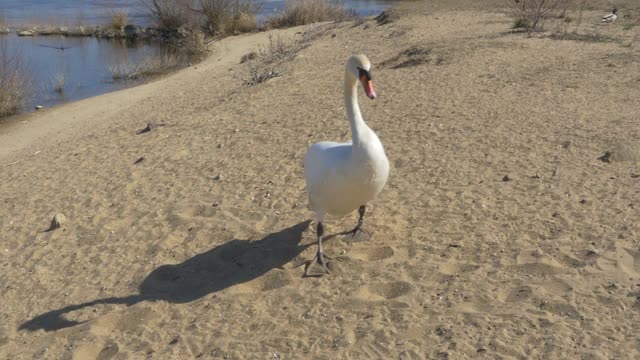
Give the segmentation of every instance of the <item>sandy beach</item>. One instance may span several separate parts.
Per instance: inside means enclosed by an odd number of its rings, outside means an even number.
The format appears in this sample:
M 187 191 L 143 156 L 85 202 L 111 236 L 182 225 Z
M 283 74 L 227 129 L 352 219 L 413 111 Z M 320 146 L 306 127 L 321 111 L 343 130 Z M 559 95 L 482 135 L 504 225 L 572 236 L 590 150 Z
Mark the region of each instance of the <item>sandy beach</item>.
M 578 40 L 562 40 L 552 36 L 577 24 L 549 23 L 547 32 L 530 35 L 512 31 L 512 20 L 496 7 L 459 1 L 399 5 L 387 19 L 319 25 L 230 37 L 211 44 L 210 56 L 202 62 L 148 84 L 21 116 L 0 128 L 0 359 L 638 359 L 640 350 L 640 26 L 626 26 L 640 18 L 631 5 L 621 13 L 634 14 L 606 27 L 598 23 L 608 4 L 584 12 Z M 364 119 L 382 140 L 391 164 L 391 177 L 378 199 L 369 204 L 365 227 L 372 235 L 370 241 L 353 243 L 334 235 L 324 243 L 332 273 L 319 278 L 303 278 L 304 262 L 315 256 L 314 214 L 308 209 L 302 162 L 309 145 L 321 140 L 348 141 L 351 135 L 342 100 L 345 59 L 358 52 L 368 55 L 378 96 L 373 102 L 359 92 Z M 242 84 L 248 70 L 240 57 L 267 44 L 270 35 L 294 40 L 311 31 L 320 34 L 280 69 L 281 75 L 254 87 Z M 326 231 L 331 235 L 353 228 L 358 217 L 356 213 L 341 219 L 327 218 Z M 66 221 L 59 230 L 47 231 L 55 214 L 64 214 Z M 135 135 L 149 123 L 164 124 L 148 132 Z

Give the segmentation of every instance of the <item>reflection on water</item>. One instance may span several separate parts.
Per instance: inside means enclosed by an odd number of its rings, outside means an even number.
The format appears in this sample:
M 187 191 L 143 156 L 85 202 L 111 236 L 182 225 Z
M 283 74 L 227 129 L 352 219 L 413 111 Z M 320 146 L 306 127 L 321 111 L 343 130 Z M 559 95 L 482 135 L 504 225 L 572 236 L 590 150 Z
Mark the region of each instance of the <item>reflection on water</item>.
M 146 14 L 146 9 L 143 0 L 0 0 L 0 16 L 4 15 L 10 24 L 19 25 L 30 23 L 76 24 L 80 23 L 87 24 L 104 24 L 108 22 L 111 10 L 126 11 L 131 21 L 142 26 L 149 25 L 150 21 Z M 367 16 L 380 11 L 394 1 L 390 0 L 343 0 L 345 7 L 354 9 L 358 14 Z M 271 15 L 283 8 L 285 0 L 257 0 L 262 6 L 262 16 Z
M 31 109 L 36 105 L 50 106 L 73 100 L 89 97 L 116 90 L 136 84 L 134 82 L 125 82 L 113 83 L 111 76 L 110 68 L 124 64 L 137 63 L 151 56 L 158 54 L 161 49 L 157 46 L 141 42 L 132 44 L 125 41 L 100 39 L 88 37 L 68 37 L 58 36 L 20 37 L 14 34 L 0 36 L 0 49 L 5 49 L 9 53 L 17 53 L 27 61 L 27 66 L 31 71 L 33 96 L 26 109 Z
M 108 23 L 111 10 L 122 10 L 127 12 L 130 20 L 137 24 L 146 25 L 148 21 L 142 1 L 138 0 L 0 0 L 0 16 L 4 16 L 10 25 L 14 26 L 33 23 L 40 24 L 59 24 L 74 25 L 79 23 L 96 25 Z
M 33 97 L 25 109 L 32 109 L 36 105 L 50 106 L 70 101 L 97 95 L 137 84 L 135 81 L 117 82 L 112 81 L 110 69 L 138 63 L 152 56 L 159 54 L 162 49 L 156 44 L 143 43 L 131 44 L 124 41 L 76 37 L 51 36 L 19 37 L 14 33 L 7 35 L 0 35 L 0 54 L 19 55 L 26 60 L 30 69 L 33 83 Z M 11 26 L 30 24 L 79 25 L 95 25 L 109 23 L 110 14 L 114 10 L 127 12 L 131 23 L 145 26 L 152 25 L 145 8 L 140 0 L 0 0 L 0 24 L 4 21 Z M 354 9 L 358 14 L 367 16 L 379 12 L 391 2 L 387 0 L 345 0 L 345 6 Z M 260 19 L 273 14 L 283 9 L 285 0 L 260 0 L 262 5 Z

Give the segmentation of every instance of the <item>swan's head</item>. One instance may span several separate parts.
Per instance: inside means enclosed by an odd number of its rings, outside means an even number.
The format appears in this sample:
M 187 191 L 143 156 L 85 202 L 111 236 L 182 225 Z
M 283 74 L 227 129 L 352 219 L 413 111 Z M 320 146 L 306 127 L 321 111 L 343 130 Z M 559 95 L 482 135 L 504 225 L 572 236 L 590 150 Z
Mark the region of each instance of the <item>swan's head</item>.
M 617 15 L 618 11 L 618 9 L 617 8 L 613 8 L 612 11 L 613 14 Z
M 364 55 L 360 54 L 361 55 L 355 55 L 350 57 L 347 63 L 346 72 L 347 76 L 353 78 L 351 79 L 355 81 L 359 80 L 362 84 L 365 92 L 367 96 L 371 99 L 376 99 L 376 93 L 373 86 L 371 74 L 371 64 L 368 58 Z

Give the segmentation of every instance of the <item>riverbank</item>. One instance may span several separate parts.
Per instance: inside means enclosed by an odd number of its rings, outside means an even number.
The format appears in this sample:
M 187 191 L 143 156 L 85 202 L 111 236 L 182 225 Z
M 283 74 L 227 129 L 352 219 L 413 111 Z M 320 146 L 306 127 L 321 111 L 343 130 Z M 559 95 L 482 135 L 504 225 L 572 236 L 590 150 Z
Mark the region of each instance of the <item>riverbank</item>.
M 127 24 L 117 28 L 103 25 L 87 26 L 52 26 L 40 25 L 24 27 L 24 26 L 12 29 L 8 27 L 0 30 L 0 34 L 8 34 L 13 32 L 22 37 L 43 36 L 87 37 L 93 37 L 105 39 L 123 39 L 131 41 L 144 40 L 160 40 L 167 41 L 177 39 L 185 38 L 191 35 L 192 31 L 186 27 L 182 27 L 174 29 L 167 29 L 152 27 L 144 27 L 133 24 Z
M 228 36 L 261 31 L 272 28 L 283 28 L 317 22 L 350 20 L 376 10 L 382 11 L 384 1 L 371 1 L 349 0 L 343 6 L 354 6 L 351 10 L 326 0 L 308 0 L 283 4 L 279 12 L 268 15 L 263 8 L 274 10 L 273 3 L 258 5 L 250 0 L 238 2 L 219 1 L 203 2 L 198 9 L 164 0 L 148 4 L 146 23 L 156 24 L 145 28 L 130 22 L 129 16 L 130 8 L 116 8 L 114 4 L 102 5 L 102 17 L 92 19 L 100 21 L 100 25 L 84 25 L 82 16 L 77 15 L 75 22 L 71 16 L 74 3 L 65 3 L 68 19 L 62 20 L 64 24 L 75 23 L 75 25 L 29 25 L 15 26 L 19 6 L 9 4 L 9 23 L 4 14 L 0 14 L 0 47 L 4 56 L 0 65 L 0 82 L 5 82 L 0 90 L 0 119 L 26 109 L 38 109 L 136 85 L 142 80 L 165 74 L 198 61 L 205 51 L 206 43 Z M 97 10 L 99 3 L 89 3 L 87 7 Z M 81 10 L 81 4 L 75 4 L 77 10 Z M 13 30 L 5 26 L 14 23 Z M 140 12 L 134 18 L 140 21 Z M 29 13 L 24 7 L 20 7 L 25 13 Z M 45 8 L 50 4 L 41 3 Z
M 240 59 L 277 38 L 302 38 L 307 27 L 245 35 L 214 42 L 205 61 L 151 83 L 27 115 L 0 137 L 0 285 L 0 358 L 289 358 L 293 359 L 386 358 L 434 359 L 497 358 L 530 359 L 555 358 L 629 359 L 638 358 L 640 276 L 639 165 L 637 111 L 640 107 L 638 26 L 625 31 L 628 19 L 604 28 L 599 22 L 599 11 L 587 10 L 576 34 L 599 34 L 560 40 L 551 34 L 564 29 L 549 23 L 549 32 L 527 35 L 511 31 L 513 20 L 493 8 L 465 8 L 462 0 L 444 8 L 423 3 L 373 19 L 324 27 L 268 80 L 253 86 L 244 85 L 249 69 Z M 371 59 L 378 98 L 372 101 L 360 96 L 362 114 L 385 146 L 391 165 L 391 178 L 379 199 L 369 205 L 365 227 L 372 235 L 371 241 L 350 244 L 338 236 L 325 242 L 333 273 L 322 278 L 302 278 L 302 264 L 316 254 L 301 162 L 308 145 L 319 140 L 348 140 L 350 135 L 342 101 L 344 62 L 352 53 L 365 53 Z M 329 235 L 354 227 L 356 215 L 326 221 Z M 48 231 L 52 219 L 59 212 L 67 219 L 58 230 Z M 160 125 L 147 132 L 136 134 L 150 123 Z

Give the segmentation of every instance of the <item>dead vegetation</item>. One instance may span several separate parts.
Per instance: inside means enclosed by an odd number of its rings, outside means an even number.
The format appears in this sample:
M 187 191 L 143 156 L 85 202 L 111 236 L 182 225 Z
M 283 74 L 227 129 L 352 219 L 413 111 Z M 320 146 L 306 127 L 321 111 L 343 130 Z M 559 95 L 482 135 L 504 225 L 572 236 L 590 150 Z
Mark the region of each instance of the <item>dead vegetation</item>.
M 336 2 L 327 0 L 287 0 L 284 9 L 281 13 L 266 20 L 265 26 L 268 28 L 280 28 L 291 27 L 320 22 L 332 21 L 339 22 L 355 18 L 355 14 Z
M 52 79 L 53 91 L 59 95 L 63 95 L 66 81 L 66 78 L 64 72 L 57 72 L 53 75 Z
M 19 112 L 23 109 L 31 94 L 31 83 L 27 66 L 23 59 L 18 55 L 9 56 L 4 47 L 0 53 L 0 118 L 15 114 Z
M 378 26 L 386 25 L 395 21 L 400 17 L 400 15 L 397 10 L 396 10 L 392 8 L 383 11 L 379 15 L 374 18 Z
M 178 45 L 180 50 L 184 53 L 189 56 L 195 56 L 203 54 L 207 51 L 207 42 L 205 38 L 205 34 L 199 30 L 193 30 L 189 35 L 182 39 Z
M 525 29 L 527 32 L 538 31 L 542 29 L 545 20 L 553 16 L 560 17 L 560 14 L 566 13 L 567 8 L 571 5 L 572 0 L 505 0 L 505 4 L 507 9 L 507 14 L 514 19 L 513 29 Z
M 186 66 L 188 63 L 188 57 L 183 53 L 179 53 L 175 51 L 164 51 L 156 55 L 148 58 L 140 63 L 136 63 L 121 64 L 110 68 L 111 76 L 114 81 L 139 80 L 147 79 L 167 74 Z
M 396 56 L 381 63 L 381 66 L 393 69 L 397 69 L 417 66 L 423 64 L 432 63 L 436 65 L 442 64 L 444 60 L 441 56 L 433 54 L 432 49 L 417 45 L 408 48 L 402 51 Z
M 294 59 L 298 52 L 310 45 L 311 42 L 323 34 L 327 29 L 327 27 L 317 26 L 311 26 L 302 33 L 300 38 L 296 39 L 270 35 L 268 45 L 260 47 L 258 51 L 247 54 L 242 57 L 240 62 L 247 64 L 248 77 L 242 79 L 245 85 L 252 86 L 262 83 L 272 78 L 282 75 L 285 63 Z
M 258 30 L 257 15 L 262 5 L 256 0 L 141 0 L 148 10 L 156 25 L 161 30 L 173 30 L 182 28 L 202 30 L 209 35 L 229 35 Z
M 189 9 L 190 0 L 141 0 L 144 5 L 148 10 L 158 27 L 162 29 L 176 29 L 189 24 L 193 21 Z
M 120 10 L 112 10 L 109 14 L 109 20 L 110 18 L 109 27 L 112 29 L 118 31 L 122 30 L 128 23 L 128 14 L 126 11 Z
M 198 7 L 195 11 L 202 14 L 205 19 L 205 27 L 208 33 L 212 35 L 219 34 L 233 34 L 249 32 L 257 30 L 258 26 L 256 17 L 261 8 L 261 4 L 254 0 L 197 0 Z
M 615 41 L 612 37 L 597 33 L 589 32 L 591 33 L 566 32 L 559 33 L 550 33 L 549 38 L 556 40 L 564 40 L 586 42 L 604 42 Z

